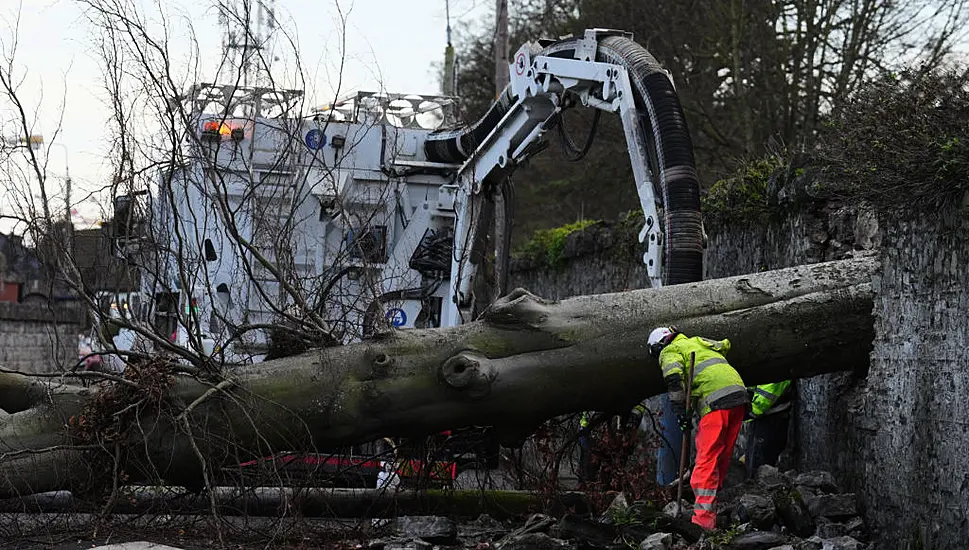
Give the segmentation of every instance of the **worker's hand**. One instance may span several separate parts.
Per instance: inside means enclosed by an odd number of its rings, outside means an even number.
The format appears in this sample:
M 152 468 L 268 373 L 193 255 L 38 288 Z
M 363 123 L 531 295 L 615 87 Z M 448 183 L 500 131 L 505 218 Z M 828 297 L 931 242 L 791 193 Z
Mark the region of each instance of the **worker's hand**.
M 686 414 L 678 414 L 677 418 L 680 429 L 685 433 L 692 431 L 692 415 Z
M 641 422 L 642 418 L 640 414 L 635 413 L 631 413 L 625 417 L 624 427 L 628 430 L 638 428 Z

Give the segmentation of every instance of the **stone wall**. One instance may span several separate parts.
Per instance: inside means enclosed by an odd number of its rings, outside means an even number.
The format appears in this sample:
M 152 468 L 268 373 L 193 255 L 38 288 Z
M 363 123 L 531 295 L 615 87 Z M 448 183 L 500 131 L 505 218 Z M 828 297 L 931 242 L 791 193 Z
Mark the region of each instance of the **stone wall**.
M 765 223 L 738 221 L 709 224 L 706 228 L 709 238 L 705 261 L 705 278 L 719 278 L 843 258 L 848 255 L 878 247 L 881 239 L 877 220 L 871 212 L 843 205 L 835 201 L 813 200 L 785 205 L 781 214 Z M 614 292 L 649 286 L 644 266 L 634 249 L 629 249 L 628 244 L 635 236 L 635 228 L 620 224 L 604 224 L 567 236 L 564 255 L 565 265 L 556 268 L 521 262 L 512 264 L 511 286 L 521 286 L 543 297 L 561 299 L 578 295 Z M 855 392 L 868 366 L 860 364 L 857 372 L 832 374 L 799 381 L 795 435 L 797 468 L 804 470 L 817 468 L 832 469 L 839 461 L 843 446 L 839 440 L 842 427 L 849 415 L 846 397 Z M 843 467 L 837 474 L 848 482 L 849 470 Z M 617 245 L 627 248 L 621 254 L 616 251 Z
M 537 295 L 551 299 L 562 299 L 574 296 L 609 293 L 648 287 L 649 281 L 645 267 L 635 251 L 640 247 L 635 246 L 638 229 L 629 224 L 619 223 L 600 223 L 567 235 L 560 265 L 552 267 L 540 260 L 516 258 L 512 260 L 510 268 L 509 288 L 522 287 Z
M 836 259 L 857 249 L 878 248 L 882 274 L 875 281 L 876 296 L 874 306 L 876 336 L 869 365 L 860 365 L 858 371 L 821 376 L 798 381 L 797 444 L 798 467 L 803 470 L 822 468 L 835 472 L 842 486 L 863 496 L 868 521 L 878 532 L 878 548 L 961 548 L 969 541 L 969 392 L 969 324 L 965 320 L 969 312 L 969 268 L 969 222 L 962 211 L 921 217 L 918 213 L 894 212 L 889 223 L 880 224 L 871 213 L 826 203 L 765 225 L 719 228 L 712 232 L 706 267 L 708 279 L 804 263 Z
M 705 259 L 705 278 L 718 278 L 844 258 L 852 254 L 869 253 L 880 246 L 882 238 L 877 218 L 868 210 L 845 206 L 836 201 L 810 200 L 781 208 L 782 214 L 764 222 L 734 221 L 707 224 L 709 242 Z M 845 436 L 855 414 L 853 407 L 862 389 L 868 365 L 863 363 L 856 371 L 824 375 L 798 381 L 794 435 L 795 466 L 801 470 L 822 469 L 833 471 L 847 489 L 863 490 L 854 483 L 860 459 L 851 447 L 855 442 Z M 619 225 L 605 225 L 568 236 L 565 249 L 565 265 L 558 268 L 513 262 L 510 284 L 526 288 L 543 297 L 561 299 L 577 295 L 620 291 L 648 286 L 645 268 L 635 252 L 616 253 L 615 243 L 629 243 L 629 229 Z
M 718 278 L 844 258 L 879 246 L 881 242 L 878 220 L 871 211 L 843 205 L 836 201 L 813 201 L 803 203 L 768 222 L 755 224 L 736 223 L 708 229 L 710 241 L 705 260 L 705 278 Z M 857 393 L 869 365 L 859 365 L 857 371 L 824 375 L 798 381 L 794 433 L 796 467 L 802 471 L 821 469 L 833 471 L 847 487 L 852 488 L 853 469 L 849 460 L 844 459 L 846 449 L 842 433 L 850 415 L 851 396 Z
M 885 229 L 881 278 L 875 281 L 877 293 L 874 308 L 876 336 L 867 383 L 852 399 L 853 407 L 837 437 L 841 440 L 840 468 L 853 474 L 854 488 L 865 495 L 867 515 L 880 530 L 884 548 L 965 548 L 969 537 L 969 375 L 969 295 L 966 291 L 969 286 L 969 225 L 965 213 L 926 216 L 917 221 L 897 221 Z
M 78 336 L 85 324 L 85 312 L 75 304 L 0 303 L 0 368 L 32 373 L 49 373 L 73 366 L 78 357 Z
M 876 293 L 874 308 L 876 335 L 870 365 L 859 365 L 858 370 L 798 381 L 796 451 L 797 467 L 802 470 L 821 468 L 833 471 L 844 488 L 861 494 L 866 516 L 877 533 L 877 548 L 962 548 L 969 539 L 969 379 L 969 268 L 969 217 L 961 211 L 927 216 L 904 212 L 892 214 L 890 223 L 880 223 L 868 210 L 846 207 L 834 201 L 812 201 L 766 223 L 725 223 L 707 228 L 710 238 L 704 276 L 715 278 L 835 259 L 877 248 L 883 270 L 874 282 Z M 513 270 L 512 283 L 551 298 L 646 287 L 645 272 L 635 254 L 620 254 L 594 243 L 597 238 L 607 243 L 619 241 L 615 227 L 599 227 L 593 233 L 572 235 L 567 245 L 566 265 L 557 269 L 532 265 L 517 265 Z

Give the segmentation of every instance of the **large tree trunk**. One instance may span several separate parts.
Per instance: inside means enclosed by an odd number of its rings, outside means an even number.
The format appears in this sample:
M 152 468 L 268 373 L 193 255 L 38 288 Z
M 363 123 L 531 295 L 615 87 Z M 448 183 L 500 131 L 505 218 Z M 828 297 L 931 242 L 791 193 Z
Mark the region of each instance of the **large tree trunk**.
M 48 387 L 44 382 L 0 373 L 0 407 L 12 414 L 0 417 L 0 497 L 83 485 L 89 474 L 104 476 L 116 468 L 133 477 L 191 485 L 201 479 L 203 456 L 208 468 L 282 451 L 307 451 L 389 435 L 420 435 L 463 426 L 486 425 L 522 435 L 552 416 L 582 410 L 620 410 L 664 390 L 659 367 L 646 351 L 646 337 L 654 326 L 674 324 L 686 333 L 733 340 L 730 360 L 749 384 L 866 366 L 873 334 L 871 276 L 876 266 L 872 259 L 854 259 L 690 284 L 549 302 L 518 289 L 494 305 L 476 322 L 454 328 L 386 333 L 361 344 L 323 349 L 238 370 L 218 386 L 177 375 L 164 408 L 145 410 L 107 450 L 124 449 L 119 462 L 91 460 L 91 454 L 67 448 L 75 441 L 69 428 L 105 392 L 68 386 Z

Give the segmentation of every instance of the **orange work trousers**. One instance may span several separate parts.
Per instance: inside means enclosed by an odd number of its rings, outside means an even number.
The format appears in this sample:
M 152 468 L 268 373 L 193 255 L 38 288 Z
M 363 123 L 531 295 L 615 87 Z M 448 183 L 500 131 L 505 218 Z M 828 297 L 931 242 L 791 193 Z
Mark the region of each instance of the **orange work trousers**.
M 721 489 L 726 478 L 734 446 L 744 418 L 746 406 L 739 406 L 729 409 L 711 411 L 700 419 L 696 435 L 696 459 L 690 482 L 695 495 L 694 514 L 691 521 L 705 529 L 714 529 L 716 525 L 716 510 L 717 492 Z

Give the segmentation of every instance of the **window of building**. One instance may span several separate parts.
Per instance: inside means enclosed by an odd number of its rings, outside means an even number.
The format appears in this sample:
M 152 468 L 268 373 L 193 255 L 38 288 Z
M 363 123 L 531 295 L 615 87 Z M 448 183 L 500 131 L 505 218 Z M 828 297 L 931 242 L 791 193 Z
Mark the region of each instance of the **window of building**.
M 211 262 L 216 261 L 218 258 L 213 244 L 210 239 L 205 239 L 204 244 L 204 252 L 206 261 Z

